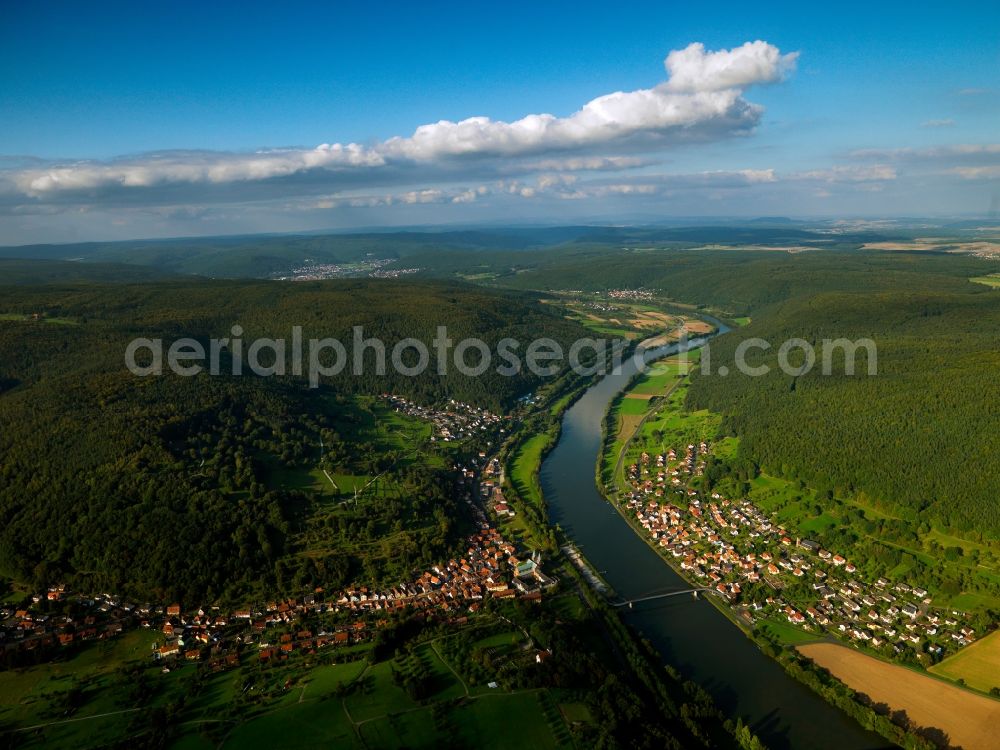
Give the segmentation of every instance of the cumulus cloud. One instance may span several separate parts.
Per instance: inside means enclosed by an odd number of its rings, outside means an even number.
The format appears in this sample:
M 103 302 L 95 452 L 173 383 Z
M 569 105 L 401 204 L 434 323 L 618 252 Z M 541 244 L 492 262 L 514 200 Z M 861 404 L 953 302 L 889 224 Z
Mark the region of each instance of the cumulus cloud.
M 649 159 L 626 153 L 649 153 L 677 143 L 718 139 L 749 133 L 759 122 L 763 108 L 743 98 L 747 87 L 781 81 L 794 69 L 798 53 L 785 54 L 767 42 L 755 41 L 730 50 L 708 51 L 700 42 L 670 53 L 664 63 L 669 78 L 653 88 L 613 92 L 593 99 L 567 117 L 535 113 L 510 122 L 475 116 L 456 122 L 445 120 L 420 126 L 410 136 L 399 136 L 369 145 L 332 143 L 309 149 L 277 149 L 246 153 L 208 152 L 165 152 L 103 162 L 86 161 L 54 164 L 27 164 L 0 171 L 0 184 L 7 192 L 41 201 L 55 200 L 57 196 L 79 196 L 97 204 L 110 195 L 139 194 L 155 200 L 156 190 L 188 185 L 231 194 L 250 185 L 274 184 L 277 190 L 293 193 L 296 189 L 335 189 L 361 182 L 419 186 L 448 175 L 493 174 L 629 169 L 649 164 Z M 412 202 L 420 202 L 426 191 L 414 190 Z
M 692 92 L 719 91 L 729 89 L 741 89 L 754 84 L 779 82 L 794 69 L 799 53 L 795 52 L 783 55 L 774 45 L 758 40 L 733 49 L 707 53 L 702 43 L 693 43 L 683 50 L 673 51 L 666 57 L 665 64 L 669 77 L 665 87 L 671 91 Z

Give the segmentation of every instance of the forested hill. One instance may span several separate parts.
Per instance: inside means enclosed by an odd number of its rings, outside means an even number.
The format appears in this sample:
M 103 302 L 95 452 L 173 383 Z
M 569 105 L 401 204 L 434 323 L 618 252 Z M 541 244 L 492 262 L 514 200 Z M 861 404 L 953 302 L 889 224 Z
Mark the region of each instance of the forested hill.
M 456 539 L 458 516 L 434 471 L 401 464 L 388 475 L 399 496 L 364 506 L 320 534 L 332 543 L 322 557 L 304 557 L 295 545 L 314 506 L 299 480 L 318 468 L 320 439 L 348 474 L 377 475 L 417 446 L 394 436 L 391 446 L 378 444 L 379 432 L 362 426 L 374 418 L 354 394 L 399 392 L 425 403 L 452 398 L 497 408 L 536 385 L 533 376 L 467 378 L 459 375 L 412 377 L 344 374 L 318 390 L 308 389 L 301 379 L 216 376 L 137 378 L 124 369 L 124 350 L 132 337 L 227 336 L 234 323 L 245 327 L 245 341 L 260 335 L 288 337 L 292 325 L 303 325 L 305 337 L 342 337 L 350 349 L 350 326 L 363 324 L 367 336 L 383 336 L 388 346 L 409 335 L 429 343 L 438 324 L 447 324 L 454 340 L 473 334 L 492 344 L 505 335 L 526 341 L 543 334 L 565 342 L 583 332 L 530 297 L 449 284 L 387 281 L 298 283 L 197 281 L 105 286 L 90 284 L 5 287 L 0 297 L 0 574 L 43 586 L 63 581 L 86 590 L 109 590 L 147 598 L 178 598 L 187 601 L 233 599 L 317 584 L 336 586 L 382 574 L 403 575 Z M 397 543 L 384 554 L 391 567 L 375 565 L 375 551 L 361 558 L 331 542 L 339 536 L 360 545 L 392 530 Z
M 134 283 L 152 281 L 160 281 L 171 278 L 176 278 L 176 274 L 154 268 L 118 263 L 86 263 L 70 261 L 29 259 L 19 258 L 0 258 L 0 285 L 27 284 L 82 283 Z
M 843 494 L 862 493 L 869 501 L 916 523 L 923 521 L 973 537 L 980 534 L 1000 538 L 1000 305 L 1000 291 L 968 280 L 998 271 L 998 261 L 941 253 L 721 250 L 667 250 L 598 253 L 559 263 L 554 259 L 497 281 L 527 288 L 582 289 L 646 288 L 713 311 L 753 317 L 750 325 L 712 342 L 712 366 L 728 366 L 730 375 L 695 378 L 689 405 L 726 414 L 725 430 L 740 437 L 741 457 L 763 466 L 765 470 Z M 789 338 L 803 338 L 820 349 L 823 339 L 872 338 L 878 347 L 878 376 L 867 378 L 863 351 L 854 378 L 835 367 L 832 377 L 822 376 L 818 365 L 809 375 L 792 379 L 777 370 L 777 348 Z M 750 378 L 737 373 L 732 360 L 737 344 L 749 337 L 762 337 L 774 346 L 767 354 L 751 351 L 750 363 L 764 362 L 772 367 L 768 377 Z
M 741 437 L 740 451 L 775 474 L 804 479 L 813 486 L 845 495 L 859 491 L 885 510 L 963 532 L 1000 536 L 1000 394 L 1000 294 L 890 293 L 872 294 L 830 293 L 787 301 L 741 330 L 712 343 L 712 369 L 727 365 L 731 374 L 695 377 L 689 404 L 730 415 L 726 429 Z M 811 373 L 793 379 L 778 370 L 776 350 L 780 343 L 792 337 L 808 340 L 820 354 L 823 339 L 872 339 L 877 345 L 877 376 L 867 377 L 867 356 L 859 349 L 855 376 L 845 376 L 842 355 L 834 356 L 831 376 L 824 376 L 818 363 Z M 762 378 L 740 375 L 732 365 L 735 347 L 748 336 L 777 342 L 769 353 L 751 351 L 750 365 L 769 364 L 772 372 Z
M 230 337 L 233 325 L 241 326 L 246 344 L 259 337 L 290 339 L 293 326 L 301 326 L 304 340 L 332 337 L 342 342 L 350 353 L 353 327 L 361 326 L 365 337 L 379 338 L 390 354 L 394 344 L 412 336 L 430 348 L 438 326 L 446 326 L 449 337 L 456 343 L 466 337 L 482 338 L 495 353 L 499 339 L 510 337 L 521 342 L 521 357 L 528 342 L 543 335 L 568 343 L 582 334 L 582 329 L 561 317 L 530 294 L 493 291 L 469 285 L 389 280 L 363 280 L 314 282 L 226 281 L 182 281 L 148 284 L 88 284 L 8 287 L 0 290 L 0 313 L 6 317 L 35 316 L 61 325 L 29 326 L 14 320 L 3 325 L 2 379 L 30 383 L 41 375 L 73 378 L 85 370 L 121 374 L 127 342 L 136 337 L 163 338 L 166 346 L 177 337 L 194 337 L 208 349 L 208 339 Z M 360 393 L 398 392 L 426 403 L 452 398 L 498 408 L 531 389 L 538 380 L 526 370 L 514 377 L 500 376 L 492 366 L 479 377 L 465 377 L 451 367 L 446 375 L 437 375 L 434 361 L 421 378 L 397 374 L 390 365 L 381 377 L 371 365 L 359 377 L 349 364 L 339 375 L 323 380 L 341 392 Z M 477 362 L 475 349 L 466 356 L 469 364 Z
M 434 274 L 449 266 L 483 262 L 499 264 L 499 268 L 532 267 L 545 262 L 550 251 L 576 253 L 652 245 L 688 248 L 708 243 L 729 246 L 744 244 L 794 245 L 821 248 L 858 247 L 863 243 L 908 236 L 906 232 L 862 230 L 832 234 L 803 224 L 773 221 L 760 223 L 677 226 L 584 226 L 515 227 L 294 235 L 260 235 L 162 239 L 0 247 L 0 258 L 29 258 L 59 260 L 83 260 L 89 263 L 123 263 L 153 267 L 174 273 L 203 275 L 215 278 L 264 278 L 288 274 L 293 268 L 315 264 L 344 264 L 373 259 L 396 259 Z
M 988 292 L 983 287 L 968 283 L 968 278 L 994 272 L 998 264 L 969 256 L 921 253 L 814 250 L 794 253 L 753 249 L 652 249 L 601 251 L 563 251 L 539 257 L 533 266 L 518 269 L 516 273 L 498 275 L 495 283 L 526 289 L 579 289 L 597 291 L 626 288 L 643 288 L 658 291 L 673 300 L 736 315 L 759 315 L 767 305 L 838 290 L 868 293 L 887 291 L 947 291 L 973 294 Z

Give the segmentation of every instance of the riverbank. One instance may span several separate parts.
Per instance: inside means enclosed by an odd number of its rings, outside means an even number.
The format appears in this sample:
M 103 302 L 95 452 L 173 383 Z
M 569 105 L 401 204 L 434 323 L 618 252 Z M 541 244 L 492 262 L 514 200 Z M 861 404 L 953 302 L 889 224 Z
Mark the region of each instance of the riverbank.
M 619 471 L 630 446 L 648 419 L 654 415 L 662 404 L 650 406 L 625 442 L 615 450 L 616 455 L 608 456 L 608 449 L 615 444 L 611 437 L 610 430 L 615 429 L 611 417 L 615 408 L 647 375 L 636 374 L 612 402 L 607 416 L 602 422 L 602 450 L 596 473 L 597 491 L 650 549 L 683 581 L 694 590 L 704 585 L 686 572 L 656 544 L 647 531 L 639 523 L 635 515 L 628 512 L 621 502 L 620 494 L 623 490 L 619 485 Z M 753 628 L 716 594 L 703 597 L 746 635 L 752 638 Z M 669 398 L 690 375 L 690 370 L 679 374 L 662 398 Z M 607 460 L 613 459 L 613 469 L 609 478 L 612 487 L 601 481 L 607 473 Z M 653 365 L 675 355 L 667 355 L 663 358 L 649 363 Z M 688 350 L 687 355 L 697 354 L 698 349 Z
M 616 471 L 607 482 L 598 482 L 597 489 L 634 532 L 680 578 L 693 587 L 703 586 L 707 576 L 721 593 L 709 602 L 767 654 L 775 658 L 797 680 L 804 668 L 791 668 L 785 654 L 774 650 L 773 638 L 783 645 L 810 639 L 810 627 L 784 626 L 784 619 L 805 624 L 807 620 L 783 602 L 785 585 L 794 585 L 795 577 L 783 584 L 780 569 L 770 563 L 766 572 L 755 560 L 761 553 L 760 543 L 769 538 L 772 545 L 763 544 L 765 558 L 792 567 L 783 549 L 792 543 L 779 529 L 780 544 L 773 529 L 747 502 L 732 504 L 715 491 L 706 503 L 708 491 L 700 479 L 710 452 L 706 444 L 715 434 L 689 435 L 677 444 L 661 433 L 647 434 L 637 448 L 631 445 L 640 433 L 638 426 L 623 443 L 612 441 L 612 431 L 619 429 L 619 420 L 613 419 L 615 405 L 626 403 L 631 393 L 625 390 L 614 398 L 603 428 L 598 476 L 608 478 L 608 466 L 620 466 L 631 449 L 627 476 Z M 941 726 L 941 714 L 934 715 L 938 724 L 898 719 L 883 720 L 864 699 L 854 704 L 844 687 L 815 688 L 811 680 L 802 680 L 830 702 L 893 742 L 908 741 L 906 731 L 920 732 L 911 739 L 917 743 L 937 740 L 935 727 Z M 757 580 L 757 568 L 770 585 L 768 600 L 784 610 L 775 614 L 773 605 L 763 609 L 772 616 L 755 626 L 748 607 L 760 610 L 751 582 Z M 640 426 L 659 412 L 683 411 L 683 394 L 673 403 L 651 404 L 641 419 Z M 750 590 L 751 604 L 738 609 L 730 605 L 734 598 L 745 596 L 736 580 Z M 697 418 L 687 426 L 684 414 L 667 415 L 680 426 L 680 432 L 702 425 Z M 869 672 L 877 672 L 883 662 L 855 651 L 859 660 L 870 659 Z M 757 529 L 757 545 L 745 538 L 746 528 Z M 791 555 L 805 570 L 811 567 L 801 555 Z M 642 379 L 630 381 L 626 388 L 638 389 Z M 810 609 L 813 624 L 823 612 Z M 745 572 L 735 579 L 725 571 L 733 570 Z M 720 556 L 712 551 L 717 548 L 733 551 Z M 816 576 L 835 573 L 816 568 Z M 671 394 L 685 381 L 679 376 Z M 962 702 L 957 692 L 950 703 Z M 679 567 L 672 557 L 685 560 Z M 803 577 L 803 571 L 796 569 L 795 576 Z M 687 456 L 680 457 L 687 443 Z M 681 462 L 676 463 L 675 448 Z
M 804 746 L 820 750 L 870 750 L 887 746 L 882 739 L 862 728 L 789 675 L 757 646 L 729 617 L 719 618 L 716 603 L 706 607 L 702 600 L 684 596 L 661 599 L 620 611 L 620 617 L 652 644 L 663 663 L 676 667 L 684 677 L 705 686 L 727 715 L 742 718 L 771 750 L 793 750 Z M 564 414 L 559 441 L 543 462 L 540 479 L 551 522 L 571 541 L 624 601 L 641 598 L 649 593 L 691 588 L 630 525 L 610 520 L 620 512 L 599 493 L 593 477 L 602 444 L 602 424 L 610 403 L 638 371 L 630 361 L 620 370 L 601 378 Z M 674 346 L 650 354 L 656 359 L 676 353 Z

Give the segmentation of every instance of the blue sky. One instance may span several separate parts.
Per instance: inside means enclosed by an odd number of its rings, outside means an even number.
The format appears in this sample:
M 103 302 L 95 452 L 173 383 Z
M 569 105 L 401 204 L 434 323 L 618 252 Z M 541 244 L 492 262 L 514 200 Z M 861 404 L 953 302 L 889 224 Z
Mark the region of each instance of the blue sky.
M 0 243 L 430 223 L 656 218 L 660 216 L 784 214 L 817 216 L 983 214 L 997 201 L 1000 169 L 1000 5 L 949 3 L 932 10 L 917 4 L 703 4 L 663 2 L 476 4 L 302 4 L 278 7 L 261 4 L 6 4 L 0 15 Z M 600 119 L 571 117 L 592 100 L 616 92 L 654 92 L 655 103 L 640 95 L 600 109 Z M 475 131 L 438 128 L 425 143 L 410 142 L 417 127 L 476 116 L 489 119 Z M 540 136 L 533 125 L 505 127 L 533 114 L 552 114 L 557 120 Z M 664 58 L 695 43 L 704 45 L 665 71 Z M 319 144 L 357 144 L 358 151 L 314 154 Z

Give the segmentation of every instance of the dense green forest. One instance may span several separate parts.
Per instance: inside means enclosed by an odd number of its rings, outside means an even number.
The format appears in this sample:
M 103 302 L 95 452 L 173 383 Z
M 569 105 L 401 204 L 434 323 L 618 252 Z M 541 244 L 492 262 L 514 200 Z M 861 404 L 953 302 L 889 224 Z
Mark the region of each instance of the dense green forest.
M 347 370 L 318 389 L 309 389 L 302 378 L 209 376 L 137 378 L 124 369 L 124 350 L 132 337 L 225 336 L 235 322 L 246 328 L 245 338 L 289 335 L 292 325 L 303 325 L 307 336 L 348 338 L 353 324 L 391 344 L 409 335 L 431 342 L 437 324 L 447 324 L 455 339 L 475 334 L 492 343 L 507 335 L 524 340 L 542 334 L 567 342 L 580 331 L 526 294 L 504 294 L 456 284 L 379 281 L 295 283 L 186 281 L 130 285 L 72 284 L 6 287 L 0 295 L 0 503 L 0 572 L 37 586 L 63 581 L 92 590 L 115 590 L 146 597 L 230 599 L 322 583 L 333 587 L 355 580 L 400 576 L 444 553 L 464 532 L 441 457 L 429 453 L 421 462 L 402 460 L 421 444 L 405 444 L 415 425 L 393 424 L 393 435 L 378 422 L 387 418 L 366 395 L 397 391 L 425 404 L 454 398 L 499 409 L 537 384 L 530 372 L 510 379 L 491 372 L 479 378 L 429 373 L 424 377 L 377 376 L 371 367 L 360 377 Z M 381 488 L 357 508 L 317 498 L 307 476 L 322 467 L 350 478 L 384 474 Z M 391 537 L 396 541 L 387 548 L 376 540 Z
M 22 258 L 130 264 L 151 267 L 175 273 L 206 275 L 214 278 L 267 277 L 288 273 L 292 268 L 312 264 L 350 263 L 372 258 L 396 259 L 436 274 L 448 267 L 466 267 L 471 263 L 488 265 L 502 272 L 515 268 L 534 267 L 570 255 L 600 253 L 636 245 L 685 248 L 711 243 L 733 246 L 758 243 L 806 245 L 819 248 L 856 247 L 863 243 L 909 236 L 905 230 L 840 232 L 834 238 L 814 227 L 785 220 L 775 220 L 744 224 L 660 226 L 612 226 L 496 227 L 477 229 L 290 235 L 266 235 L 77 243 L 61 245 L 32 245 L 0 249 L 0 258 Z
M 61 260 L 44 260 L 0 257 L 0 279 L 3 285 L 26 284 L 75 283 L 130 283 L 163 280 L 176 275 L 167 271 L 147 266 L 140 266 L 121 263 L 84 263 Z
M 724 431 L 740 436 L 741 459 L 763 466 L 768 472 L 848 495 L 856 493 L 915 522 L 923 520 L 968 536 L 1000 537 L 1000 441 L 995 404 L 999 402 L 1000 293 L 968 279 L 996 271 L 997 261 L 944 253 L 845 251 L 790 253 L 754 250 L 661 250 L 600 253 L 568 263 L 544 265 L 495 282 L 526 288 L 643 288 L 722 314 L 752 316 L 751 324 L 717 340 L 711 347 L 712 370 L 727 366 L 729 376 L 696 377 L 688 405 L 725 414 Z M 777 368 L 777 348 L 790 337 L 810 341 L 820 357 L 823 339 L 872 339 L 877 345 L 878 375 L 869 378 L 864 351 L 860 353 L 855 376 L 845 376 L 838 355 L 831 377 L 822 376 L 819 364 L 807 375 L 792 379 Z M 740 341 L 759 336 L 774 345 L 768 353 L 750 349 L 748 365 L 768 364 L 772 371 L 765 377 L 748 377 L 737 372 L 732 359 Z
M 712 371 L 728 366 L 730 375 L 700 375 L 694 379 L 689 405 L 729 415 L 723 429 L 741 437 L 740 452 L 776 475 L 804 479 L 813 486 L 845 494 L 860 492 L 887 509 L 970 534 L 1000 535 L 1000 442 L 995 405 L 1000 401 L 1000 295 L 929 292 L 830 293 L 791 300 L 756 318 L 752 324 L 711 344 Z M 877 376 L 868 376 L 868 354 L 859 349 L 854 376 L 844 374 L 843 352 L 835 352 L 831 376 L 821 374 L 822 342 L 843 337 L 853 340 L 870 337 L 877 346 Z M 801 338 L 814 346 L 819 358 L 813 371 L 795 378 L 778 368 L 777 347 L 789 338 Z M 775 342 L 771 351 L 748 350 L 747 364 L 772 367 L 763 378 L 740 374 L 732 364 L 737 345 L 749 336 Z
M 527 289 L 580 289 L 596 291 L 626 288 L 643 288 L 657 291 L 672 300 L 734 315 L 761 315 L 768 306 L 791 299 L 835 291 L 866 293 L 885 291 L 925 291 L 979 293 L 986 291 L 980 285 L 970 284 L 967 279 L 995 270 L 997 264 L 968 256 L 922 253 L 850 251 L 822 251 L 795 253 L 760 250 L 679 250 L 664 249 L 609 252 L 559 258 L 509 277 L 498 277 L 497 283 Z
M 231 326 L 240 325 L 245 343 L 261 337 L 291 339 L 293 326 L 302 326 L 303 339 L 331 337 L 343 342 L 350 353 L 354 326 L 363 327 L 364 338 L 379 338 L 390 352 L 395 343 L 413 336 L 430 348 L 438 326 L 447 326 L 448 336 L 456 342 L 467 337 L 480 337 L 495 353 L 498 340 L 510 336 L 523 344 L 545 335 L 565 344 L 576 339 L 584 329 L 564 319 L 529 294 L 499 293 L 472 286 L 433 282 L 374 280 L 282 283 L 274 282 L 181 281 L 152 284 L 87 284 L 12 287 L 0 290 L 0 313 L 6 317 L 40 315 L 65 326 L 24 326 L 21 321 L 4 321 L 1 379 L 30 382 L 41 376 L 77 376 L 80 370 L 124 371 L 124 350 L 133 337 L 163 338 L 167 344 L 178 337 L 194 337 L 208 349 L 208 339 L 230 337 Z M 491 367 L 480 377 L 464 376 L 451 366 L 446 374 L 438 376 L 434 362 L 419 379 L 400 374 L 387 365 L 384 376 L 377 374 L 371 354 L 361 375 L 354 375 L 351 366 L 323 381 L 340 392 L 361 393 L 397 392 L 427 403 L 450 397 L 499 409 L 533 387 L 537 379 L 527 370 L 508 378 Z M 471 364 L 478 362 L 473 349 L 466 359 Z

